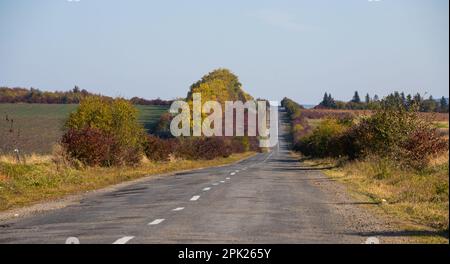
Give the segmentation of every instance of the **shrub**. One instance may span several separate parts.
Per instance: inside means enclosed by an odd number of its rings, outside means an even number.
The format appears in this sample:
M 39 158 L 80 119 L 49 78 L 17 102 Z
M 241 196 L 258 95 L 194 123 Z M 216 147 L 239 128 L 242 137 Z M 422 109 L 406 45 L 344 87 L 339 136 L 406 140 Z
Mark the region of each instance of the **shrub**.
M 88 97 L 81 102 L 76 112 L 70 114 L 65 126 L 68 130 L 64 136 L 62 142 L 64 147 L 71 157 L 80 161 L 87 165 L 98 165 L 102 166 L 123 165 L 133 165 L 139 163 L 141 157 L 144 131 L 142 126 L 137 121 L 138 112 L 128 101 L 121 99 L 108 100 L 98 97 Z
M 210 160 L 219 157 L 227 157 L 232 154 L 232 149 L 231 145 L 227 142 L 225 138 L 219 137 L 195 137 L 193 138 L 182 138 L 179 144 L 176 149 L 175 155 L 181 158 L 194 160 L 201 159 Z
M 147 158 L 154 161 L 165 161 L 169 160 L 170 156 L 170 154 L 174 153 L 175 149 L 177 145 L 177 140 L 175 139 L 162 139 L 158 137 L 152 135 L 148 135 L 144 144 L 144 152 Z
M 417 169 L 423 169 L 428 163 L 430 158 L 448 149 L 448 145 L 447 141 L 440 137 L 437 129 L 433 127 L 431 123 L 423 119 L 415 111 L 407 111 L 403 109 L 382 109 L 370 117 L 363 120 L 341 139 L 347 142 L 346 147 L 349 156 L 354 158 L 361 157 L 371 154 L 390 158 L 396 161 L 397 166 L 410 167 Z
M 171 114 L 167 112 L 168 113 L 163 113 L 160 117 L 157 124 L 155 126 L 153 133 L 159 136 L 159 137 L 168 138 L 172 137 L 170 130 L 170 125 L 172 118 L 173 118 Z
M 338 156 L 343 154 L 342 143 L 338 140 L 347 129 L 347 127 L 335 119 L 325 119 L 320 125 L 315 128 L 311 134 L 300 139 L 298 143 L 294 145 L 294 149 L 302 152 L 306 155 L 314 156 L 319 157 L 334 156 Z
M 71 129 L 63 135 L 62 141 L 62 145 L 70 156 L 86 165 L 93 166 L 99 165 L 102 166 L 109 166 L 113 164 L 112 157 L 113 155 L 111 146 L 117 144 L 114 138 L 97 128 L 84 128 L 82 129 Z

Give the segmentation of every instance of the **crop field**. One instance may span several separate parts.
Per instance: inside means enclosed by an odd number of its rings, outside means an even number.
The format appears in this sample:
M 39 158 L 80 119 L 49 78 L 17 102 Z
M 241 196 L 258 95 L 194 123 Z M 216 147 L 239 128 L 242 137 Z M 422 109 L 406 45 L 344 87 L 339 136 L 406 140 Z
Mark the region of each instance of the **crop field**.
M 59 140 L 63 132 L 63 124 L 68 115 L 78 107 L 74 104 L 0 104 L 0 154 L 1 154 L 17 147 L 22 153 L 31 153 L 46 154 L 51 153 L 53 145 Z M 140 113 L 139 120 L 144 126 L 149 131 L 158 120 L 161 114 L 169 109 L 164 106 L 154 106 L 140 105 L 136 106 Z

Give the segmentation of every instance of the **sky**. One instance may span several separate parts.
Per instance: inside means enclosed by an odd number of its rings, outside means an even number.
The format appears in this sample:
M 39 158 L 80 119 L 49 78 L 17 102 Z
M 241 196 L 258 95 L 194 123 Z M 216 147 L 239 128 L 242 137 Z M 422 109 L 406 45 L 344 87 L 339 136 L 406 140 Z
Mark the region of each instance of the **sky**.
M 313 0 L 273 1 L 257 0 L 251 1 L 171 0 L 159 1 L 137 0 L 0 0 L 0 86 L 39 88 L 43 90 L 69 90 L 75 85 L 93 92 L 113 96 L 173 99 L 186 96 L 190 85 L 214 69 L 224 67 L 238 75 L 244 89 L 255 97 L 281 101 L 284 95 L 304 104 L 317 104 L 326 92 L 331 93 L 335 99 L 350 100 L 355 90 L 359 91 L 361 97 L 367 93 L 383 96 L 394 91 L 402 91 L 436 97 L 449 96 L 449 0 Z

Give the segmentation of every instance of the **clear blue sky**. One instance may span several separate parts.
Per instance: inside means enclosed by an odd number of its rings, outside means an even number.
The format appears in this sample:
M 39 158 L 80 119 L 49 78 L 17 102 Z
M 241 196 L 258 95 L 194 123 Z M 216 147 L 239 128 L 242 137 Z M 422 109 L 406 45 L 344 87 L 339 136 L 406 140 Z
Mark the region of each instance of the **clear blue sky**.
M 77 85 L 88 90 L 114 96 L 130 96 L 173 98 L 186 95 L 189 85 L 214 68 L 223 67 L 229 68 L 239 76 L 245 90 L 255 96 L 275 100 L 288 96 L 302 103 L 318 103 L 326 90 L 336 98 L 348 100 L 356 89 L 362 95 L 366 93 L 382 95 L 398 90 L 431 94 L 437 97 L 448 96 L 449 78 L 449 0 L 382 0 L 378 1 L 360 0 L 227 1 L 195 0 L 186 1 L 90 0 L 71 1 L 65 0 L 0 0 L 0 85 L 34 87 L 46 90 L 67 90 Z

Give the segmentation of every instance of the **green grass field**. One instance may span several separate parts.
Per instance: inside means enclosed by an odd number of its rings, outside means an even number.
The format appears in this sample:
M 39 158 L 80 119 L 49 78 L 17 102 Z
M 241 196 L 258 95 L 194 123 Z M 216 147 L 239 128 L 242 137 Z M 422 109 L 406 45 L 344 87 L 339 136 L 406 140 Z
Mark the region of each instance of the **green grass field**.
M 77 105 L 69 104 L 0 104 L 0 154 L 4 154 L 7 150 L 17 146 L 22 153 L 30 153 L 47 154 L 52 152 L 52 146 L 61 138 L 63 125 L 65 120 L 72 111 L 76 110 Z M 160 116 L 163 112 L 167 111 L 168 107 L 162 106 L 140 106 L 136 106 L 139 111 L 139 120 L 149 132 Z M 14 120 L 13 127 L 13 133 L 10 133 L 11 122 L 6 121 L 7 117 Z

